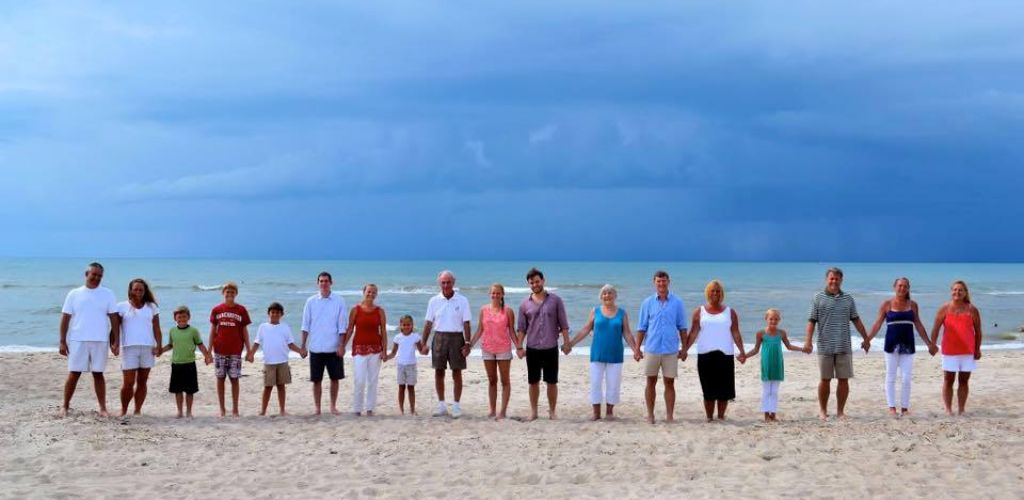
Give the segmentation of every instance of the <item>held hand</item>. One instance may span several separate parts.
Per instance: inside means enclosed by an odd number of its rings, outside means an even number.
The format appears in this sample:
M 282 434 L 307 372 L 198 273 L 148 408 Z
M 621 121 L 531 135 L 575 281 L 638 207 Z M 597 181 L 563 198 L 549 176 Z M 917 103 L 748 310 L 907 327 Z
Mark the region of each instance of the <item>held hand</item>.
M 982 354 L 980 350 L 976 350 L 976 351 L 974 354 L 974 359 L 976 360 L 980 360 L 982 356 Z
M 382 362 L 386 362 L 390 359 L 386 352 L 381 352 L 379 356 Z
M 740 353 L 737 357 L 737 358 L 740 363 L 741 364 L 745 364 L 746 358 L 745 354 L 744 353 Z
M 636 362 L 639 362 L 643 357 L 643 355 L 641 351 L 634 349 L 633 353 L 633 357 Z
M 685 362 L 688 356 L 688 352 L 684 350 L 680 350 L 677 356 L 679 360 Z
M 345 347 L 343 346 L 339 346 L 336 352 L 336 353 L 339 358 L 343 358 L 345 353 Z
M 309 353 L 307 348 L 303 347 L 300 354 L 301 358 L 305 359 L 308 355 L 308 353 Z
M 565 355 L 569 355 L 573 347 L 569 344 L 563 344 L 561 350 Z
M 68 346 L 66 342 L 60 342 L 59 345 L 59 354 L 62 356 L 67 357 L 69 352 Z
M 808 344 L 804 346 L 803 351 L 804 353 L 809 354 L 813 351 L 813 347 L 812 345 L 808 343 Z
M 156 347 L 152 348 L 152 354 L 156 357 L 160 357 L 162 353 L 162 351 L 160 347 Z
M 520 347 L 516 349 L 517 355 L 519 359 L 523 359 L 525 355 L 525 349 L 524 349 L 521 347 Z
M 929 353 L 933 358 L 939 350 L 939 348 L 934 344 L 930 344 L 928 348 Z
M 864 340 L 863 342 L 862 340 L 861 348 L 866 351 L 867 353 L 870 347 L 870 341 L 868 340 Z
M 112 344 L 110 348 L 111 352 L 114 356 L 118 356 L 120 351 L 120 346 L 116 344 Z
M 212 362 L 213 361 L 212 356 L 208 355 L 204 355 L 204 360 L 206 365 L 210 365 Z
M 246 356 L 245 360 L 250 363 L 254 362 L 254 353 L 250 352 L 246 355 Z
M 470 353 L 471 350 L 469 345 L 464 345 L 461 350 L 462 356 L 464 357 L 468 357 Z

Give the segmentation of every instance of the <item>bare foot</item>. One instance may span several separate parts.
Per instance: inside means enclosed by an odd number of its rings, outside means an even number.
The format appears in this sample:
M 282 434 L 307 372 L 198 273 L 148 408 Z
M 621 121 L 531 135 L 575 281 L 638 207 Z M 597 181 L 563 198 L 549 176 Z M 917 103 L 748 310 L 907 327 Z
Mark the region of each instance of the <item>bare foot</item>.
M 946 416 L 953 416 L 953 412 L 952 412 L 951 408 L 946 408 L 945 411 Z
M 725 420 L 725 416 L 723 415 L 719 415 L 718 418 L 718 420 L 723 421 Z
M 667 422 L 665 423 L 674 423 L 674 416 L 667 416 L 665 421 Z
M 769 417 L 772 422 L 774 422 L 778 421 L 777 416 L 775 413 L 770 413 Z
M 192 413 L 191 412 L 187 412 L 186 417 L 188 419 L 192 419 L 193 417 Z
M 496 413 L 493 411 L 492 411 L 486 416 L 489 418 L 494 418 L 496 417 Z
M 121 417 L 125 417 L 127 414 L 127 410 L 122 410 L 119 416 Z
M 531 413 L 530 416 L 524 421 L 533 421 L 537 420 L 538 416 L 536 413 Z
M 320 408 L 316 408 L 314 411 L 313 415 L 316 416 L 317 416 L 321 415 L 321 411 Z
M 590 420 L 593 421 L 597 421 L 601 419 L 601 417 L 599 414 L 595 414 L 591 416 Z
M 710 423 L 714 422 L 714 418 L 711 416 L 707 416 L 706 418 L 706 422 L 709 423 Z
M 220 411 L 220 416 L 221 418 L 226 417 L 226 410 L 223 408 L 221 408 Z
M 183 414 L 179 412 L 176 417 L 176 418 L 180 419 L 183 418 Z
M 552 420 L 556 420 L 558 419 L 557 414 L 555 411 L 550 411 L 549 414 L 549 419 Z
M 413 410 L 414 411 L 410 411 L 410 415 L 414 416 L 418 416 L 418 413 L 417 412 Z
M 233 411 L 231 416 L 234 418 L 236 418 L 240 417 L 240 415 L 238 411 L 236 410 L 237 411 Z
M 888 411 L 889 411 L 889 415 L 893 417 L 897 417 L 897 412 L 895 407 L 890 407 Z
M 655 417 L 652 415 L 648 415 L 647 418 L 647 422 L 652 425 L 655 424 Z
M 605 420 L 608 421 L 612 421 L 617 420 L 617 418 L 614 414 L 610 413 L 607 413 L 605 416 Z
M 67 416 L 68 412 L 68 408 L 61 408 L 58 410 L 57 417 L 60 418 L 64 418 Z
M 367 411 L 366 414 L 367 417 L 371 417 L 374 416 L 374 412 L 371 410 L 369 411 Z
M 910 412 L 908 408 L 902 408 L 901 412 L 901 416 L 905 417 L 910 415 Z
M 360 412 L 353 412 L 353 416 L 357 417 L 361 417 L 362 415 L 362 413 Z
M 495 420 L 499 421 L 505 419 L 506 417 L 506 413 L 504 412 L 500 412 L 495 418 Z
M 829 417 L 829 416 L 827 413 L 821 412 L 819 414 L 819 419 L 822 421 L 828 421 Z
M 103 417 L 104 418 L 109 417 L 109 415 L 108 411 L 104 408 L 101 408 L 98 413 L 99 417 Z
M 264 410 L 259 413 L 259 416 L 266 416 L 266 411 Z
M 836 415 L 837 420 L 844 421 L 848 420 L 847 419 L 847 417 L 845 413 L 837 413 L 837 417 Z
M 339 415 L 342 413 L 336 408 L 331 408 L 330 413 L 333 415 Z

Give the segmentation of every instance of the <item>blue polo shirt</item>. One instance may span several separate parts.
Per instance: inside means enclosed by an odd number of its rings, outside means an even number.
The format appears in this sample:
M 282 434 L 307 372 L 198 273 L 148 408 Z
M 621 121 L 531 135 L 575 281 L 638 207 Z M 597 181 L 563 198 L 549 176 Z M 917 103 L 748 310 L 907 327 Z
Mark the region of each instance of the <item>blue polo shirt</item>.
M 687 317 L 682 300 L 670 292 L 665 300 L 660 302 L 656 294 L 644 299 L 640 309 L 638 331 L 645 332 L 645 351 L 652 354 L 676 354 L 680 348 L 679 330 L 687 330 Z

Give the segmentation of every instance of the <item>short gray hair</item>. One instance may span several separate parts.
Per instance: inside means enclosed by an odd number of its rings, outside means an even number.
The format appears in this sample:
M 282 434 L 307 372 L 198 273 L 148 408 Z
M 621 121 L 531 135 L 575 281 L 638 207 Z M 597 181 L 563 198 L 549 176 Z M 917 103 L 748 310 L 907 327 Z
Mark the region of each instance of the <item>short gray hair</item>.
M 453 282 L 456 281 L 456 277 L 454 273 L 452 271 L 445 269 L 440 272 L 437 277 L 438 281 L 446 274 L 452 277 Z
M 617 292 L 617 288 L 610 284 L 604 284 L 606 285 L 602 286 L 599 292 L 599 299 L 601 298 L 606 291 L 612 292 L 611 293 L 617 298 L 618 293 Z

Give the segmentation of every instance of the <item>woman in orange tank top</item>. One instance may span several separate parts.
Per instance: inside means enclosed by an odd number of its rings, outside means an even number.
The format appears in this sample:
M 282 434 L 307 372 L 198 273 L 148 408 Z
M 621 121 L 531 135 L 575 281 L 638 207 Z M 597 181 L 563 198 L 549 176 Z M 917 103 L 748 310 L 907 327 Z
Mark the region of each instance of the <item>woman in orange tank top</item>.
M 936 345 L 941 329 L 942 333 L 941 351 L 943 358 L 944 383 L 942 393 L 946 414 L 952 416 L 952 405 L 953 383 L 957 381 L 958 414 L 963 415 L 969 391 L 969 381 L 971 373 L 976 369 L 976 361 L 981 358 L 981 347 L 982 333 L 980 312 L 971 302 L 969 290 L 965 282 L 958 280 L 951 285 L 951 300 L 941 306 L 937 313 L 931 334 L 931 343 Z
M 352 352 L 354 371 L 353 413 L 358 417 L 365 411 L 367 416 L 373 416 L 377 395 L 377 387 L 381 365 L 386 359 L 386 317 L 384 309 L 374 304 L 378 292 L 377 285 L 368 284 L 363 287 L 363 300 L 351 309 L 345 338 L 352 338 Z

